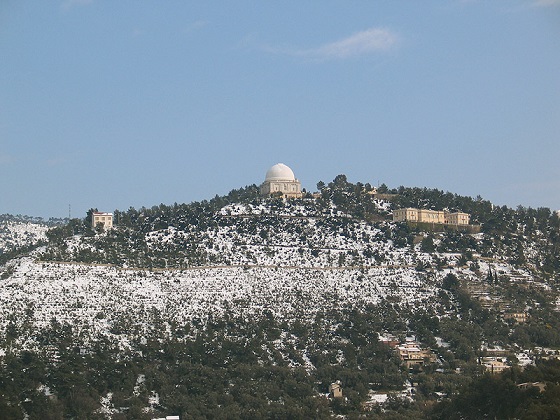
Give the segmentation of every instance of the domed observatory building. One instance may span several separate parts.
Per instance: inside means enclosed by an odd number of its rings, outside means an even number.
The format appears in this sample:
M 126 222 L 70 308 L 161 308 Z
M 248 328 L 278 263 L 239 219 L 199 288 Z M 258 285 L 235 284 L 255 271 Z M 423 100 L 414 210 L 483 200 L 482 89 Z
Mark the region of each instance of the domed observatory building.
M 296 179 L 292 170 L 286 165 L 282 163 L 278 163 L 269 169 L 266 174 L 265 180 L 260 187 L 260 193 L 264 196 L 279 196 L 289 198 L 301 198 L 302 196 L 300 181 Z

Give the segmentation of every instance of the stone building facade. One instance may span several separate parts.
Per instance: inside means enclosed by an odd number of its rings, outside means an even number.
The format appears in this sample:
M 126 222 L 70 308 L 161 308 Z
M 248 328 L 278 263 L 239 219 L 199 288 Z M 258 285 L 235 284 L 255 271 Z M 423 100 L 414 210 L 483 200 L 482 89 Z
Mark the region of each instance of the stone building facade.
M 113 226 L 113 215 L 112 213 L 100 212 L 94 212 L 92 215 L 92 226 L 95 230 L 98 224 L 102 224 L 105 231 L 106 230 L 111 229 Z
M 276 195 L 287 198 L 298 198 L 302 197 L 301 184 L 299 180 L 295 178 L 293 171 L 286 165 L 282 163 L 278 163 L 269 169 L 266 174 L 265 180 L 260 187 L 260 194 L 263 196 L 274 196 Z
M 458 212 L 453 213 L 442 211 L 411 208 L 403 208 L 401 209 L 397 209 L 393 211 L 393 221 L 399 222 L 402 221 L 407 221 L 423 223 L 444 224 L 466 226 L 470 224 L 470 216 L 468 213 Z

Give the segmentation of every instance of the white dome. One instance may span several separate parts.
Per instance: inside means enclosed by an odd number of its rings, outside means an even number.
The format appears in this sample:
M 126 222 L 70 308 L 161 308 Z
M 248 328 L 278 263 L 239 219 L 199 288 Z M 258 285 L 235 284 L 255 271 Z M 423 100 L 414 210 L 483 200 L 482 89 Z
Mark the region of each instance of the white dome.
M 279 163 L 271 167 L 268 171 L 267 170 L 265 181 L 296 181 L 295 176 L 292 170 L 286 165 L 282 163 Z

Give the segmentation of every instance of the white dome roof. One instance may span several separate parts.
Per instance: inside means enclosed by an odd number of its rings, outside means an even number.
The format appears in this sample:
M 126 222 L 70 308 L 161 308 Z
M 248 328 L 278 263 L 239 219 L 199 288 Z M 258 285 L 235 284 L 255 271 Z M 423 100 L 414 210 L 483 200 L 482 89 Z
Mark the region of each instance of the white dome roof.
M 286 165 L 282 163 L 279 163 L 271 167 L 268 171 L 267 170 L 265 181 L 296 181 L 295 176 L 292 170 Z

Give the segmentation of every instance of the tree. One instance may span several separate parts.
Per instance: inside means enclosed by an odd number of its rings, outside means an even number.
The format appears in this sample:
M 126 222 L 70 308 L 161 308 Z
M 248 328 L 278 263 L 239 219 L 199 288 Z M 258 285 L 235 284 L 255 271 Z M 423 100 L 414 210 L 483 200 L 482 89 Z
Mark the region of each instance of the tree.
M 454 292 L 456 292 L 460 284 L 458 278 L 452 273 L 448 273 L 443 280 L 442 287 L 443 289 L 448 290 Z
M 95 212 L 99 212 L 97 208 L 90 208 L 87 212 L 85 220 L 85 223 L 90 226 L 92 226 L 93 220 L 93 215 Z
M 435 251 L 435 245 L 432 236 L 428 236 L 424 238 L 423 237 L 421 244 L 421 250 L 424 252 L 431 253 Z
M 103 233 L 104 231 L 104 224 L 100 222 L 96 224 L 95 229 L 96 233 L 99 234 Z

